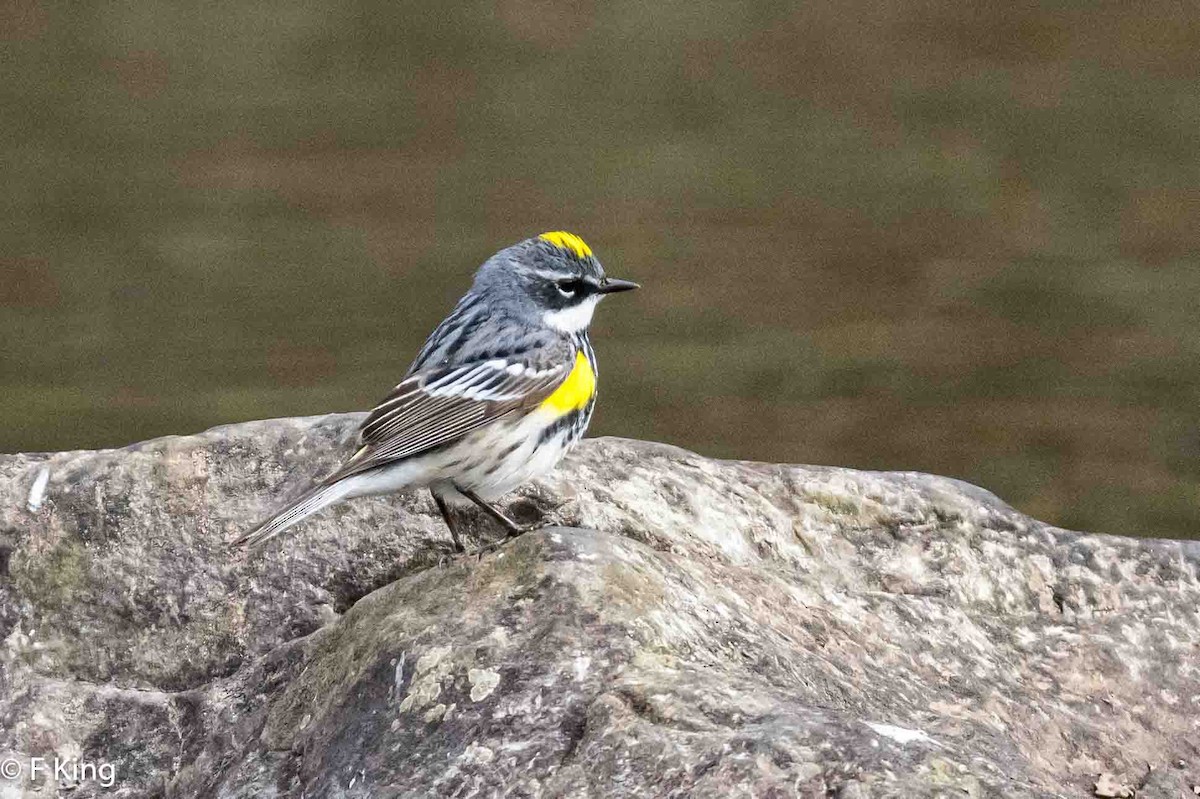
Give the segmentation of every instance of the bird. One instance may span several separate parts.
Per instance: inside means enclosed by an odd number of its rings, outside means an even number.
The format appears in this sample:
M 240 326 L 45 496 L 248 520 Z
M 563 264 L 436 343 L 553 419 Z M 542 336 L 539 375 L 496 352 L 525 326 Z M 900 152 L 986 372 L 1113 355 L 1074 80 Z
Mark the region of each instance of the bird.
M 520 241 L 494 254 L 479 267 L 470 288 L 425 342 L 401 381 L 373 408 L 358 429 L 358 450 L 330 475 L 229 545 L 234 548 L 259 546 L 335 502 L 356 497 L 428 488 L 448 529 L 456 552 L 465 552 L 455 508 L 476 506 L 514 537 L 540 525 L 517 523 L 495 504 L 496 500 L 532 479 L 551 471 L 584 434 L 595 407 L 598 369 L 588 330 L 598 303 L 607 295 L 639 288 L 637 283 L 607 276 L 598 258 L 580 236 L 565 231 L 551 231 Z

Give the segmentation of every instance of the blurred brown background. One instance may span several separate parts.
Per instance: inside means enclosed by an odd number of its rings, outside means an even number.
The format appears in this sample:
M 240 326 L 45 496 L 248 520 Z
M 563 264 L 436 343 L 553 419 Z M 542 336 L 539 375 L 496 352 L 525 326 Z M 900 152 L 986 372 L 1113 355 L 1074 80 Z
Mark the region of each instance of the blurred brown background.
M 1200 313 L 1200 14 L 1177 2 L 1000 4 L 980 2 L 572 2 L 494 0 L 447 5 L 393 0 L 183 3 L 134 0 L 109 4 L 0 0 L 0 451 L 98 447 L 252 418 L 366 408 L 398 379 L 418 346 L 492 250 L 545 229 L 581 233 L 614 274 L 643 281 L 645 290 L 604 305 L 595 328 L 604 394 L 592 432 L 666 440 L 715 456 L 937 472 L 974 481 L 1046 521 L 1100 531 L 1193 537 L 1200 529 Z

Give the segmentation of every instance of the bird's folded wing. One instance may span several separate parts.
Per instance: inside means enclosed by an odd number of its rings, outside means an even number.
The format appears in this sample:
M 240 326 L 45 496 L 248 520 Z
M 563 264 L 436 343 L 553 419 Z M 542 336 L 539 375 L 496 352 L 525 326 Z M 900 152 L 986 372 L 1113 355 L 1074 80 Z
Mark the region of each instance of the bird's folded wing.
M 374 408 L 360 429 L 361 449 L 325 482 L 331 482 L 427 451 L 451 442 L 480 427 L 515 412 L 535 407 L 550 395 L 568 375 L 573 365 L 571 360 L 556 352 L 555 356 L 498 358 L 424 370 L 411 374 Z

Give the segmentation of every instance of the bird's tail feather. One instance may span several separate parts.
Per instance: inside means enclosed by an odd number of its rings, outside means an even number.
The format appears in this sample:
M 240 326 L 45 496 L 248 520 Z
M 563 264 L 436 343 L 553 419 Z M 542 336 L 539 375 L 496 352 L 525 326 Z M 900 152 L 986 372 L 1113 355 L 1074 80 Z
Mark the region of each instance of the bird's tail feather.
M 252 547 L 264 543 L 290 527 L 347 495 L 351 487 L 345 479 L 331 484 L 321 484 L 311 489 L 298 499 L 266 520 L 250 531 L 229 544 L 230 548 Z

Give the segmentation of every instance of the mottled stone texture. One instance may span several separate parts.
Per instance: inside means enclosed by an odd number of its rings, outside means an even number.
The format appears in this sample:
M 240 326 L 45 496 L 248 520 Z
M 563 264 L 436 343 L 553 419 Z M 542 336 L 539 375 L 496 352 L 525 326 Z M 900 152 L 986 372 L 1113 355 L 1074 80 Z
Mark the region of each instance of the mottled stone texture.
M 325 512 L 257 552 L 232 555 L 222 546 L 349 452 L 359 416 L 254 422 L 112 451 L 0 456 L 0 758 L 55 757 L 115 764 L 112 789 L 82 779 L 70 796 L 667 796 L 1014 797 L 1090 795 L 1101 773 L 1144 796 L 1185 797 L 1200 780 L 1200 544 L 1075 534 L 1023 517 L 981 489 L 929 475 L 712 461 L 668 446 L 613 439 L 585 441 L 557 473 L 511 500 L 513 514 L 548 513 L 558 526 L 532 533 L 481 557 L 448 558 L 448 537 L 427 495 L 355 500 Z M 0 796 L 55 795 L 65 785 L 0 779 Z M 42 468 L 49 469 L 44 497 L 30 496 Z

